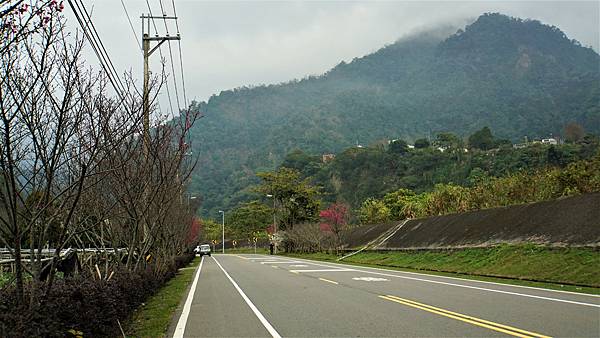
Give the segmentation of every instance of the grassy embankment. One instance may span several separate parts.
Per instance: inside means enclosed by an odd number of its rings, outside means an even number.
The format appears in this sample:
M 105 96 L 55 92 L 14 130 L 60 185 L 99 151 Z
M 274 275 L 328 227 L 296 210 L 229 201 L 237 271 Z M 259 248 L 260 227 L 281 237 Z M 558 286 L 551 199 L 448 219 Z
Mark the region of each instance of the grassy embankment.
M 344 259 L 343 263 L 423 272 L 486 280 L 514 284 L 526 285 L 581 292 L 600 294 L 600 250 L 588 248 L 554 248 L 532 245 L 501 245 L 488 248 L 477 248 L 446 251 L 420 251 L 362 252 Z M 300 257 L 328 261 L 335 261 L 338 256 L 322 253 L 294 255 Z
M 176 276 L 169 281 L 159 292 L 152 297 L 134 313 L 127 325 L 126 331 L 127 336 L 136 337 L 163 337 L 166 333 L 175 311 L 180 302 L 184 296 L 189 284 L 192 282 L 196 268 L 200 262 L 200 257 L 196 257 L 187 267 L 179 270 Z
M 235 249 L 225 249 L 225 253 L 228 254 L 254 254 L 255 252 L 254 248 L 237 248 Z M 269 250 L 265 248 L 257 248 L 256 251 L 257 254 L 266 254 L 270 251 Z M 221 253 L 221 251 L 217 249 L 216 253 Z

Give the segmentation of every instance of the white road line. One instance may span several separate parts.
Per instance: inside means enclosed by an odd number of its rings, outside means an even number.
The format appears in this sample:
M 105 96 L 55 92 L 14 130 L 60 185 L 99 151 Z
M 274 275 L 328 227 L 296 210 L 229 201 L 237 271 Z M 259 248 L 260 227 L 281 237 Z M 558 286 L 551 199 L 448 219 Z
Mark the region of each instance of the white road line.
M 600 298 L 600 295 L 589 294 L 569 291 L 557 290 L 537 287 L 508 284 L 472 279 L 468 279 L 448 276 L 436 275 L 427 274 L 414 272 L 393 270 L 389 269 L 372 267 L 363 267 L 363 268 L 381 271 L 396 272 L 396 273 L 409 274 L 421 276 L 455 280 L 462 281 L 478 283 L 495 285 L 509 287 L 529 289 L 537 290 L 541 291 L 558 293 L 562 293 L 580 296 L 596 298 Z M 345 267 L 350 266 L 356 266 L 351 264 L 331 263 L 327 263 L 336 266 L 341 266 Z M 299 258 L 294 258 L 302 260 L 306 262 L 311 262 L 312 264 L 316 264 L 314 260 Z
M 247 258 L 245 259 L 252 260 L 286 260 L 283 258 L 272 258 L 268 257 L 270 258 Z
M 484 291 L 505 294 L 524 297 L 546 300 L 573 304 L 593 307 L 600 308 L 600 304 L 595 304 L 561 299 L 520 293 L 479 287 L 452 283 L 419 278 L 404 276 L 397 275 L 386 273 L 382 273 L 365 270 L 356 269 L 355 271 L 384 276 L 406 279 L 431 283 L 452 286 Z M 336 266 L 321 264 L 311 263 L 314 265 L 326 267 L 335 268 Z M 306 270 L 295 270 L 298 271 L 308 271 Z M 320 271 L 326 271 L 325 269 Z M 499 284 L 505 286 L 505 284 Z
M 297 270 L 289 270 L 292 272 L 341 272 L 356 271 L 358 270 L 348 269 L 341 269 L 338 268 L 334 269 L 315 269 Z
M 329 283 L 338 285 L 339 284 L 338 282 L 323 278 L 318 278 L 319 280 L 324 281 Z
M 212 257 L 215 262 L 220 268 L 236 289 L 241 296 L 257 317 L 263 325 L 271 335 L 272 337 L 277 338 L 282 338 L 279 334 L 256 307 L 250 300 L 238 285 L 226 271 L 216 259 L 215 257 Z
M 260 264 L 288 264 L 303 263 L 300 261 L 263 261 L 265 262 L 260 262 Z
M 173 337 L 178 338 L 183 337 L 185 330 L 193 299 L 202 267 L 205 256 L 203 256 L 200 263 L 193 282 L 189 292 L 181 314 L 176 327 Z

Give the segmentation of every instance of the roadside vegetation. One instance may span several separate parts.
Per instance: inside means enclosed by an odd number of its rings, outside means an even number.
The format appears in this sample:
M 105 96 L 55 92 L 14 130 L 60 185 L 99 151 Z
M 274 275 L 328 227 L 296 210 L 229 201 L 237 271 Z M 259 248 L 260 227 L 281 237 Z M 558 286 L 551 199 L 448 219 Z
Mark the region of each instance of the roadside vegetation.
M 86 64 L 85 55 L 92 34 L 88 23 L 79 30 L 72 29 L 77 22 L 68 22 L 63 12 L 68 5 L 72 11 L 78 10 L 71 1 L 0 1 L 0 196 L 0 270 L 12 273 L 0 273 L 0 337 L 95 336 L 116 336 L 120 334 L 120 322 L 126 320 L 133 310 L 174 275 L 176 269 L 193 256 L 186 254 L 195 243 L 200 224 L 192 221 L 197 207 L 185 194 L 188 178 L 195 165 L 189 154 L 187 135 L 198 115 L 184 110 L 172 120 L 157 112 L 156 98 L 166 80 L 166 74 L 156 73 L 150 78 L 148 97 L 138 89 L 131 75 L 119 75 L 110 67 L 98 72 Z M 150 105 L 149 112 L 143 109 L 145 95 Z M 145 121 L 146 111 L 150 117 L 146 127 Z
M 267 254 L 269 253 L 269 249 L 264 247 L 257 247 L 256 250 L 252 247 L 246 247 L 244 248 L 237 248 L 233 249 L 233 248 L 226 249 L 225 253 L 230 254 L 255 254 L 253 253 L 260 254 Z
M 379 198 L 368 198 L 356 209 L 342 199 L 343 191 L 337 189 L 337 201 L 328 203 L 329 194 L 315 183 L 324 180 L 323 176 L 319 176 L 319 170 L 331 172 L 337 166 L 336 159 L 308 175 L 307 170 L 315 170 L 305 156 L 295 151 L 277 171 L 262 176 L 263 182 L 254 190 L 275 197 L 273 212 L 278 220 L 280 249 L 287 254 L 300 254 L 306 257 L 328 260 L 337 260 L 343 232 L 358 224 L 378 224 L 410 218 L 419 218 L 551 200 L 582 194 L 600 192 L 600 155 L 596 136 L 588 136 L 585 144 L 570 143 L 559 146 L 535 145 L 528 149 L 499 148 L 491 152 L 480 149 L 472 150 L 471 156 L 459 151 L 442 153 L 425 148 L 414 150 L 401 145 L 401 154 L 390 155 L 391 151 L 398 152 L 398 145 L 391 144 L 388 148 L 376 150 L 351 149 L 358 159 L 361 154 L 378 153 L 383 157 L 405 159 L 426 154 L 440 156 L 469 157 L 469 164 L 486 156 L 491 163 L 486 172 L 481 168 L 470 169 L 471 177 L 462 185 L 451 183 L 437 183 L 429 190 L 420 192 L 404 187 L 384 194 Z M 495 277 L 512 280 L 578 285 L 573 287 L 589 286 L 593 292 L 600 284 L 600 275 L 597 268 L 600 264 L 600 252 L 595 248 L 572 247 L 555 248 L 528 244 L 453 250 L 363 252 L 344 259 L 349 263 L 480 276 Z M 514 161 L 531 164 L 501 176 L 492 176 L 490 169 L 499 165 L 511 167 Z M 375 166 L 365 164 L 366 170 L 381 170 Z M 442 161 L 437 164 L 449 170 Z M 350 163 L 343 166 L 358 169 Z M 338 181 L 337 187 L 342 190 L 343 184 Z M 265 198 L 263 208 L 271 201 Z M 314 211 L 314 205 L 319 207 L 319 212 Z M 566 160 L 550 160 L 552 158 L 562 158 Z M 262 219 L 268 220 L 266 211 Z M 343 177 L 351 180 L 352 174 Z M 536 163 L 542 157 L 544 163 Z M 360 184 L 366 189 L 373 188 Z
M 173 319 L 173 316 L 179 304 L 184 301 L 187 289 L 194 277 L 194 273 L 201 260 L 201 257 L 196 257 L 190 264 L 183 268 L 179 269 L 175 276 L 170 280 L 155 294 L 147 299 L 134 313 L 126 325 L 126 335 L 133 337 L 162 337 L 166 336 L 168 328 Z
M 419 218 L 550 200 L 600 191 L 600 146 L 595 136 L 587 136 L 587 144 L 566 144 L 558 147 L 539 145 L 527 150 L 509 148 L 490 153 L 474 152 L 466 161 L 472 164 L 483 156 L 491 162 L 487 167 L 513 166 L 514 162 L 531 163 L 556 153 L 564 154 L 555 156 L 568 159 L 551 165 L 544 159 L 542 164 L 533 164 L 501 176 L 494 176 L 491 169 L 472 168 L 470 178 L 462 185 L 451 183 L 439 183 L 422 192 L 404 187 L 367 198 L 355 207 L 344 199 L 344 181 L 363 182 L 364 173 L 358 173 L 358 179 L 352 179 L 354 173 L 338 176 L 339 165 L 336 159 L 322 167 L 321 172 L 328 172 L 331 176 L 327 180 L 319 173 L 307 176 L 306 168 L 315 168 L 305 156 L 295 152 L 277 171 L 258 174 L 263 179 L 260 184 L 252 188 L 256 200 L 242 203 L 226 215 L 226 238 L 243 246 L 252 246 L 252 239 L 267 240 L 274 231 L 273 220 L 276 220 L 279 232 L 287 237 L 283 240 L 288 249 L 299 248 L 304 252 L 339 246 L 340 233 L 355 225 L 383 223 L 411 218 Z M 433 160 L 431 170 L 451 170 L 442 159 L 452 155 L 429 149 L 406 150 L 400 155 L 393 155 L 390 160 L 396 158 L 400 161 L 429 154 L 437 154 L 441 160 Z M 222 225 L 214 220 L 204 220 L 204 239 L 220 242 Z M 352 150 L 357 157 L 375 152 L 387 158 L 393 143 L 388 150 Z M 336 193 L 330 193 L 317 183 L 337 181 Z M 360 171 L 362 160 L 355 164 L 344 164 L 345 167 Z M 373 189 L 369 183 L 374 177 L 368 177 L 360 189 Z M 388 177 L 373 173 L 375 179 L 386 181 Z M 355 197 L 363 193 L 356 191 Z
M 346 258 L 340 263 L 355 264 L 378 267 L 405 269 L 429 273 L 434 272 L 445 272 L 480 279 L 480 277 L 502 277 L 494 280 L 506 283 L 513 283 L 510 281 L 542 282 L 555 284 L 536 284 L 544 287 L 600 294 L 600 273 L 598 269 L 600 265 L 600 252 L 593 248 L 553 248 L 535 245 L 501 245 L 496 247 L 447 250 L 371 252 L 362 252 Z M 341 256 L 322 252 L 303 254 L 288 254 L 292 256 L 329 261 L 335 261 Z M 537 285 L 526 282 L 524 285 Z
M 544 201 L 569 196 L 600 191 L 600 153 L 591 159 L 571 163 L 564 167 L 551 167 L 527 172 L 521 171 L 501 177 L 479 177 L 471 186 L 462 186 L 454 184 L 438 184 L 429 192 L 417 193 L 408 189 L 402 189 L 386 194 L 380 199 L 370 198 L 363 202 L 359 211 L 360 220 L 364 224 L 385 222 L 409 218 L 417 218 L 471 211 L 504 206 Z

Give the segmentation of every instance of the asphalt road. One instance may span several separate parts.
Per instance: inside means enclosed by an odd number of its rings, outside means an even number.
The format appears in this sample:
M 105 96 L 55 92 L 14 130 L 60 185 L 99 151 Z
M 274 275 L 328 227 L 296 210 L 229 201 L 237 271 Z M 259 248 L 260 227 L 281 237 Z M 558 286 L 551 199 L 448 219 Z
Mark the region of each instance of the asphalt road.
M 261 336 L 330 337 L 485 337 L 505 336 L 528 337 L 600 337 L 600 296 L 589 295 L 413 273 L 320 262 L 276 256 L 242 254 L 238 255 L 215 255 L 203 259 L 183 309 L 178 316 L 174 337 L 257 337 Z

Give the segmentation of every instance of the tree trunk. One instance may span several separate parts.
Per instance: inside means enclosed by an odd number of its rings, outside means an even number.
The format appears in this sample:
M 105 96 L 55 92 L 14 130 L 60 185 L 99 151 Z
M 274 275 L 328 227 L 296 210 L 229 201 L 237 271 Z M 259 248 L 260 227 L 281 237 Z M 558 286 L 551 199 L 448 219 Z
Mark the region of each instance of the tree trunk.
M 14 248 L 15 270 L 15 276 L 16 288 L 18 303 L 21 304 L 23 303 L 23 272 L 21 252 L 21 234 L 19 229 L 17 227 L 17 232 L 14 238 Z

